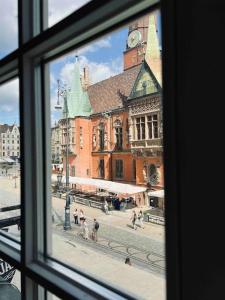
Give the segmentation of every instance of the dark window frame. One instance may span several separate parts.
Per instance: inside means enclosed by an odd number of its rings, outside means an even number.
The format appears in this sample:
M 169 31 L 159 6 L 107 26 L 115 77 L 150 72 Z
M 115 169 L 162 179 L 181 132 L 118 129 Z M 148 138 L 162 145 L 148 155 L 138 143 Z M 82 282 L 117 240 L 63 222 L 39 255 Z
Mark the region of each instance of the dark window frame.
M 105 131 L 104 124 L 100 124 L 99 129 L 99 150 L 102 151 L 104 150 L 105 146 Z
M 115 177 L 121 179 L 123 178 L 124 174 L 124 164 L 122 159 L 116 159 L 115 162 Z
M 105 165 L 104 158 L 100 159 L 99 160 L 99 176 L 100 178 L 104 178 L 105 176 Z
M 122 150 L 123 148 L 123 130 L 122 126 L 117 126 L 119 127 L 115 127 L 115 133 L 116 141 L 115 146 L 116 150 Z
M 44 173 L 43 165 L 34 164 L 33 155 L 42 162 L 44 157 L 49 162 L 48 154 L 44 147 L 45 143 L 50 140 L 49 134 L 43 126 L 48 108 L 44 107 L 44 116 L 43 121 L 37 113 L 43 105 L 38 102 L 45 91 L 42 86 L 42 75 L 47 71 L 42 61 L 46 62 L 74 48 L 92 40 L 144 14 L 157 7 L 156 3 L 144 0 L 125 0 L 120 2 L 113 0 L 106 3 L 96 0 L 89 3 L 49 29 L 45 31 L 46 16 L 43 12 L 46 4 L 40 0 L 19 0 L 19 48 L 0 61 L 0 84 L 20 75 L 20 91 L 22 96 L 20 104 L 21 134 L 21 149 L 22 157 L 27 157 L 22 163 L 22 195 L 24 199 L 22 206 L 22 225 L 26 225 L 22 229 L 22 256 L 20 260 L 19 246 L 6 240 L 4 245 L 0 236 L 1 256 L 16 266 L 22 273 L 22 291 L 29 300 L 39 293 L 36 282 L 56 293 L 60 297 L 65 297 L 73 300 L 75 294 L 78 298 L 85 293 L 95 299 L 101 295 L 102 299 L 108 299 L 107 295 L 113 296 L 117 295 L 123 299 L 133 299 L 122 292 L 109 287 L 100 282 L 94 282 L 92 278 L 87 282 L 87 277 L 77 271 L 72 271 L 77 277 L 70 283 L 66 274 L 69 268 L 65 266 L 65 275 L 58 271 L 57 264 L 51 260 L 40 263 L 37 252 L 42 251 L 46 254 L 48 249 L 42 244 L 43 240 L 34 229 L 40 225 L 34 216 L 36 205 L 40 214 L 40 222 L 48 213 L 49 208 L 43 201 L 43 195 L 49 194 L 43 185 L 42 177 Z M 176 263 L 178 259 L 172 259 L 173 255 L 169 255 L 167 264 L 171 277 L 167 283 L 169 294 L 168 299 L 178 299 L 178 280 L 171 281 L 179 274 Z M 173 169 L 177 161 L 171 151 L 176 146 L 167 146 L 171 135 L 170 128 L 175 132 L 170 117 L 174 112 L 173 107 L 168 109 L 168 104 L 164 108 L 164 115 L 168 113 L 167 122 L 168 127 L 165 131 L 165 150 L 167 158 L 172 157 L 173 167 L 167 162 L 168 171 Z M 169 31 L 165 28 L 169 23 L 173 29 L 173 21 L 169 21 L 166 9 L 173 15 L 172 4 L 168 7 L 164 2 L 163 17 L 166 21 L 162 26 L 165 33 L 170 36 Z M 164 76 L 170 75 L 170 84 L 165 84 L 164 98 L 169 97 L 168 86 L 175 82 L 174 75 L 174 66 L 172 72 L 164 71 Z M 167 216 L 168 232 L 176 231 L 177 222 L 171 219 L 171 211 Z M 164 47 L 169 45 L 169 49 L 163 58 L 166 67 L 168 58 L 173 55 L 167 53 L 171 49 L 171 43 L 166 39 Z M 32 182 L 41 186 L 37 196 L 28 184 Z M 173 182 L 172 187 L 167 185 L 167 192 L 169 196 L 176 194 L 176 187 Z M 82 30 L 85 34 L 89 28 L 93 28 L 93 23 L 97 27 L 96 32 L 82 36 Z M 85 24 L 78 21 L 88 15 L 92 16 Z M 176 235 L 170 239 L 173 245 L 177 245 Z M 76 30 L 76 36 L 81 37 L 80 41 L 71 38 Z M 46 241 L 47 236 L 44 228 L 41 227 Z M 103 15 L 100 21 L 97 17 L 101 11 Z M 30 99 L 34 99 L 34 107 L 30 104 Z M 40 145 L 36 144 L 37 139 L 43 141 Z M 167 245 L 167 252 L 170 254 L 171 247 Z M 34 121 L 28 117 L 35 115 Z M 47 217 L 43 225 L 49 222 Z M 62 264 L 58 262 L 58 267 L 62 268 Z M 37 129 L 37 124 L 42 126 Z M 122 14 L 126 10 L 126 16 Z M 174 297 L 169 298 L 173 293 Z M 172 267 L 175 262 L 175 268 Z

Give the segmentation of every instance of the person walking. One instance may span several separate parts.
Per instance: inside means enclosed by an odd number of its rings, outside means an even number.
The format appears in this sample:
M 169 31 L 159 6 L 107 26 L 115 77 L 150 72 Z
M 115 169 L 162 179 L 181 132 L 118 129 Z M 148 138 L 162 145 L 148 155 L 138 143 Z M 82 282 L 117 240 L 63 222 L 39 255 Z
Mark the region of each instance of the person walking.
M 133 229 L 135 229 L 136 231 L 137 227 L 136 223 L 137 217 L 137 215 L 135 211 L 133 211 L 131 219 L 132 221 Z
M 132 265 L 129 257 L 128 256 L 125 260 L 125 264 L 127 264 L 131 266 Z
M 79 220 L 80 218 L 80 223 L 83 223 L 84 219 L 84 212 L 81 208 L 80 211 L 80 215 Z
M 84 239 L 88 240 L 89 234 L 88 224 L 87 223 L 85 217 L 83 220 L 83 230 L 84 228 L 83 235 Z
M 77 226 L 78 224 L 78 213 L 77 209 L 75 209 L 73 214 L 74 218 L 74 222 Z
M 108 215 L 109 214 L 108 207 L 108 203 L 106 199 L 104 202 L 104 209 L 106 214 Z
M 138 199 L 138 206 L 141 207 L 141 198 L 139 194 Z
M 97 242 L 98 237 L 97 232 L 98 234 L 99 224 L 95 218 L 94 220 L 92 232 L 92 239 Z
M 144 229 L 144 223 L 143 225 L 144 216 L 142 211 L 141 209 L 138 215 L 138 218 L 140 226 L 140 227 Z

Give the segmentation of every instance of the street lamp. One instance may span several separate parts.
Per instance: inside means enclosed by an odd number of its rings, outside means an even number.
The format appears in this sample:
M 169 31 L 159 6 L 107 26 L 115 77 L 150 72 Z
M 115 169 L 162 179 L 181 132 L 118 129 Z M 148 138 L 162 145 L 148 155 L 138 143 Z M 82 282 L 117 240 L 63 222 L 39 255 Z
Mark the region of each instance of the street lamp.
M 15 179 L 14 184 L 14 188 L 17 188 L 16 179 L 17 178 L 16 173 L 16 168 L 17 164 L 15 161 L 14 166 L 14 174 L 13 178 Z
M 62 96 L 64 100 L 65 111 L 66 127 L 66 196 L 65 215 L 64 230 L 66 230 L 71 229 L 70 214 L 70 207 L 69 188 L 69 165 L 68 156 L 69 138 L 68 114 L 67 95 L 67 88 L 66 86 L 62 87 L 60 87 L 60 82 L 58 79 L 58 95 L 57 104 L 55 107 L 55 109 L 62 109 L 62 107 L 59 102 L 59 96 Z
M 57 175 L 57 179 L 58 191 L 60 189 L 62 180 L 62 173 L 59 172 Z

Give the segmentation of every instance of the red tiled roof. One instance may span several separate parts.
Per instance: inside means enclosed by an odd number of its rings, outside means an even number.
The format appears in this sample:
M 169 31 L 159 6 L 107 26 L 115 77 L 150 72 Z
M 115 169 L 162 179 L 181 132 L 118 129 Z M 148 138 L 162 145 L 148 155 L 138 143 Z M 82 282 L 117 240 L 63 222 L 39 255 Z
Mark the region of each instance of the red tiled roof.
M 141 64 L 132 68 L 126 70 L 122 73 L 97 83 L 88 87 L 88 94 L 90 102 L 92 107 L 93 113 L 98 113 L 111 110 L 118 108 L 123 107 L 123 101 L 126 100 L 130 93 L 136 78 L 140 70 Z

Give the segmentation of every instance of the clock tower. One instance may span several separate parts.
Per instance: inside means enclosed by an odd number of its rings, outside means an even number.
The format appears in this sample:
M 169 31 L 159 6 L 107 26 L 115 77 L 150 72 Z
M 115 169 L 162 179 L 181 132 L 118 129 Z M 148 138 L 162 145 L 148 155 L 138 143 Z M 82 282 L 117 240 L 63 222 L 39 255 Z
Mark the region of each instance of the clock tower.
M 149 16 L 145 16 L 132 23 L 129 27 L 127 40 L 126 49 L 124 52 L 124 70 L 131 68 L 142 63 L 143 59 L 144 60 L 147 43 L 148 29 L 149 20 Z

